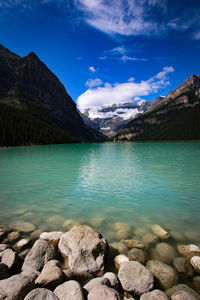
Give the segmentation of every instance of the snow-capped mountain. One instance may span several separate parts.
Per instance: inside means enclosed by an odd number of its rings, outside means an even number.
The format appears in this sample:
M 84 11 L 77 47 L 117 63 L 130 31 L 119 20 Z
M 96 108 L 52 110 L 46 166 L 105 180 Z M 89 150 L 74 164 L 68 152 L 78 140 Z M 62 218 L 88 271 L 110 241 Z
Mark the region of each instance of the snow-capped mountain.
M 145 100 L 141 100 L 137 102 L 131 102 L 116 104 L 100 106 L 101 107 L 94 107 L 86 109 L 81 114 L 83 119 L 86 124 L 95 129 L 102 132 L 104 134 L 111 136 L 113 135 L 121 128 L 131 120 L 139 116 L 148 110 L 161 101 L 164 97 L 158 96 L 153 102 Z

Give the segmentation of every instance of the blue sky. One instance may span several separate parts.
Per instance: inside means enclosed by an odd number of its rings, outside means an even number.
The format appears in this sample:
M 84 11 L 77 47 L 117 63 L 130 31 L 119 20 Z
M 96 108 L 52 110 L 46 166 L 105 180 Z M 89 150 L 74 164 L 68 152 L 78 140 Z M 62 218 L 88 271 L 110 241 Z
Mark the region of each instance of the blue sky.
M 93 106 L 131 101 L 137 101 L 141 99 L 153 100 L 159 95 L 165 95 L 171 90 L 175 88 L 188 77 L 191 73 L 200 74 L 200 0 L 194 0 L 95 0 L 0 0 L 0 43 L 14 52 L 22 56 L 26 55 L 33 50 L 57 76 L 64 85 L 81 110 Z

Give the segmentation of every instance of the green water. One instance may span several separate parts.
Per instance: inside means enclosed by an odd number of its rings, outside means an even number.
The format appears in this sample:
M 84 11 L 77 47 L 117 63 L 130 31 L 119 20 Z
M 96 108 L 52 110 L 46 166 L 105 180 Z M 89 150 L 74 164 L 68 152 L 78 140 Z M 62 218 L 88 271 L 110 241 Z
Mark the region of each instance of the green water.
M 134 230 L 141 228 L 150 228 L 152 224 L 157 223 L 169 230 L 181 233 L 184 240 L 196 241 L 200 232 L 200 142 L 166 142 L 148 143 L 125 143 L 121 144 L 115 143 L 93 144 L 58 145 L 8 148 L 0 150 L 0 211 L 1 223 L 8 224 L 18 219 L 28 220 L 39 227 L 46 229 L 62 229 L 62 219 L 74 219 L 81 223 L 91 224 L 103 233 L 110 240 L 115 240 L 111 232 L 112 224 L 116 222 L 125 222 L 130 224 Z M 55 222 L 46 220 L 53 216 L 61 216 Z

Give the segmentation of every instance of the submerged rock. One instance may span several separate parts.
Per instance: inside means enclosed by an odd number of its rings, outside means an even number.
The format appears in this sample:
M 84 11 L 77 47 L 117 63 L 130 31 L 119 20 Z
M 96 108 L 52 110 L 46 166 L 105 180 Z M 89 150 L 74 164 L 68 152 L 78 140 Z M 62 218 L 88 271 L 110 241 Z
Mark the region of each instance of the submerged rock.
M 67 220 L 63 223 L 63 228 L 67 231 L 71 230 L 73 227 L 77 225 L 77 226 L 81 224 L 77 221 L 72 219 L 69 219 Z
M 19 274 L 13 276 L 7 279 L 1 280 L 0 283 L 0 293 L 1 299 L 18 300 L 23 300 L 26 295 L 33 289 L 35 285 L 34 282 L 35 278 L 38 276 L 38 272 L 30 271 L 32 272 L 23 272 Z
M 117 231 L 116 234 L 116 238 L 122 240 L 120 239 L 125 239 L 129 238 L 131 233 L 130 230 L 125 229 L 121 229 Z
M 117 231 L 119 230 L 123 230 L 131 232 L 129 231 L 131 231 L 131 227 L 130 224 L 121 222 L 117 222 L 113 224 L 113 229 Z
M 178 279 L 178 275 L 176 271 L 170 266 L 160 261 L 156 260 L 149 260 L 146 265 L 146 266 L 151 272 L 159 281 L 159 282 L 164 289 L 167 289 L 177 283 Z
M 32 248 L 28 254 L 25 258 L 24 262 L 22 266 L 22 271 L 31 270 L 33 270 L 40 271 L 47 262 L 55 257 L 55 250 L 54 246 L 50 244 L 46 241 L 41 239 L 38 239 L 34 244 Z
M 122 264 L 129 261 L 129 259 L 126 255 L 122 254 L 118 255 L 114 258 L 114 260 L 115 266 L 118 271 L 119 269 L 121 264 Z
M 127 255 L 130 261 L 136 261 L 144 265 L 146 263 L 147 257 L 147 253 L 144 251 L 140 249 L 136 248 L 132 248 L 128 253 Z
M 200 273 L 200 257 L 198 256 L 193 256 L 190 260 L 191 265 L 193 266 L 196 272 Z
M 54 290 L 54 294 L 56 295 L 59 300 L 64 300 L 68 299 L 73 300 L 84 300 L 84 298 L 81 286 L 80 285 L 77 281 L 71 280 L 60 285 Z
M 154 285 L 154 279 L 152 273 L 145 267 L 141 264 L 137 262 L 133 261 L 129 262 L 127 262 L 121 265 L 118 273 L 118 277 L 122 286 L 123 289 L 128 292 L 134 293 L 134 294 L 139 296 L 152 290 Z
M 57 215 L 53 215 L 55 216 L 52 216 L 46 219 L 46 224 L 47 224 L 49 229 L 52 230 L 50 229 L 54 230 L 57 229 L 61 229 L 63 224 L 65 221 L 65 219 L 61 216 Z
M 128 250 L 127 246 L 123 243 L 122 242 L 119 242 L 115 243 L 111 243 L 109 244 L 110 248 L 110 251 L 115 252 L 121 254 L 127 254 Z
M 196 245 L 192 244 L 188 244 L 190 245 L 180 245 L 177 247 L 178 251 L 181 255 L 190 259 L 191 258 L 194 256 L 200 256 L 200 247 Z
M 176 257 L 173 261 L 173 265 L 175 269 L 176 269 L 178 273 L 184 277 L 192 277 L 194 273 L 194 272 L 190 263 L 189 259 L 185 257 Z
M 10 224 L 10 228 L 17 231 L 22 232 L 31 232 L 35 230 L 35 225 L 31 224 L 33 223 L 26 222 L 22 220 L 18 220 Z
M 154 224 L 152 227 L 152 231 L 153 231 L 155 235 L 162 239 L 166 239 L 170 237 L 170 234 L 164 229 L 159 225 L 158 224 Z
M 196 298 L 194 299 L 200 300 L 200 295 L 192 289 L 185 284 L 180 284 L 173 286 L 174 287 L 168 289 L 165 291 L 168 296 L 170 297 L 175 293 L 180 291 L 184 291 L 188 293 L 194 297 Z
M 132 239 L 128 239 L 130 240 L 125 240 L 125 244 L 126 244 L 128 248 L 134 248 L 143 249 L 145 248 L 144 244 L 139 241 L 140 240 Z
M 55 231 L 51 232 L 44 232 L 40 234 L 40 239 L 43 239 L 47 241 L 55 246 L 57 246 L 61 237 L 63 233 L 63 232 L 58 231 Z
M 143 294 L 140 298 L 140 300 L 166 300 L 170 299 L 168 297 L 163 291 L 159 290 L 154 290 L 151 292 Z
M 59 262 L 56 260 L 49 260 L 45 265 L 41 273 L 37 279 L 35 280 L 35 284 L 45 288 L 54 289 L 57 285 L 61 283 L 63 278 L 63 274 L 59 266 Z
M 35 240 L 39 238 L 41 233 L 43 232 L 42 229 L 38 229 L 34 231 L 30 234 L 30 238 L 33 240 Z
M 160 243 L 156 245 L 156 252 L 157 252 L 159 256 L 161 261 L 167 264 L 172 264 L 174 258 L 178 256 L 178 254 L 175 248 L 174 248 L 168 244 L 166 243 Z
M 114 289 L 108 287 L 104 285 L 99 285 L 91 290 L 88 295 L 88 300 L 120 300 L 120 296 L 118 292 Z
M 75 226 L 68 232 L 63 234 L 59 242 L 58 248 L 61 253 L 65 261 L 65 266 L 70 268 L 70 270 L 77 272 L 87 272 L 91 274 L 98 275 L 102 275 L 104 270 L 104 263 L 105 255 L 107 251 L 108 247 L 107 243 L 100 233 L 94 230 L 90 227 L 86 225 L 78 225 L 80 226 Z
M 142 241 L 144 243 L 145 247 L 148 247 L 149 245 L 154 243 L 157 242 L 158 238 L 155 234 L 149 233 L 147 233 L 143 236 Z
M 18 231 L 12 231 L 14 232 L 10 232 L 7 237 L 10 243 L 11 242 L 12 242 L 16 240 L 20 237 L 20 235 Z
M 43 288 L 37 288 L 33 290 L 23 299 L 26 300 L 58 300 L 58 299 L 54 293 L 47 289 Z

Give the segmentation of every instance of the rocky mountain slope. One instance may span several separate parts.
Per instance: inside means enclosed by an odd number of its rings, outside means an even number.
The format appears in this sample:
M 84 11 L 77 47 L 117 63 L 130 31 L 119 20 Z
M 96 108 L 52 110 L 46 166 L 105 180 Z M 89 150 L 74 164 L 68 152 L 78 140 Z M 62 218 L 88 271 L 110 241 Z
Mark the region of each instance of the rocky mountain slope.
M 134 141 L 135 140 L 200 140 L 200 76 L 192 74 L 191 76 L 176 89 L 168 93 L 168 95 L 159 103 L 141 116 L 134 119 L 123 127 L 117 134 L 114 139 L 115 141 L 126 140 Z
M 21 57 L 11 52 L 7 49 L 0 45 L 0 103 L 1 121 L 0 128 L 0 145 L 44 144 L 53 143 L 81 142 L 96 141 L 100 141 L 104 140 L 103 135 L 86 126 L 76 108 L 76 105 L 59 80 L 36 55 L 32 52 L 25 57 Z
M 160 96 L 153 101 L 142 100 L 137 102 L 131 102 L 118 104 L 106 105 L 99 107 L 86 109 L 81 115 L 85 123 L 95 129 L 109 136 L 115 135 L 117 131 L 129 122 L 134 118 L 139 116 L 154 106 L 164 98 Z

